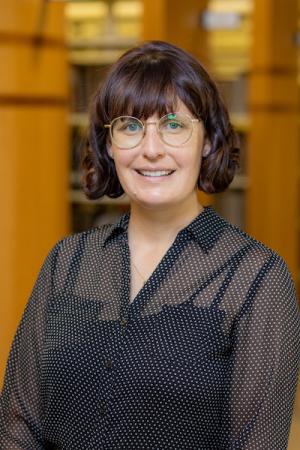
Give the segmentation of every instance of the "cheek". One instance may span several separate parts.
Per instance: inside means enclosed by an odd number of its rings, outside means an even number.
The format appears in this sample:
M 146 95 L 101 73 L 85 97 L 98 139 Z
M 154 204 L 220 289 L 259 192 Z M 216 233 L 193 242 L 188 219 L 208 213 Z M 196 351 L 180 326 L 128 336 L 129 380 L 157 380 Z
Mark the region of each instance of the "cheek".
M 134 154 L 127 150 L 121 151 L 120 150 L 116 151 L 113 148 L 114 159 L 117 170 L 119 168 L 121 171 L 122 169 L 123 168 L 130 167 L 134 160 Z
M 201 152 L 200 147 L 193 146 L 185 149 L 184 150 L 179 156 L 178 154 L 177 162 L 179 167 L 186 168 L 187 168 L 193 171 L 198 171 L 201 165 Z
M 121 153 L 119 150 L 117 153 L 114 153 L 115 159 L 114 157 L 114 162 L 118 178 L 122 185 L 125 187 L 127 186 L 127 181 L 129 182 L 132 178 L 133 174 L 132 173 L 133 169 L 135 166 L 134 162 L 135 158 L 133 154 L 128 151 L 124 150 L 125 151 Z

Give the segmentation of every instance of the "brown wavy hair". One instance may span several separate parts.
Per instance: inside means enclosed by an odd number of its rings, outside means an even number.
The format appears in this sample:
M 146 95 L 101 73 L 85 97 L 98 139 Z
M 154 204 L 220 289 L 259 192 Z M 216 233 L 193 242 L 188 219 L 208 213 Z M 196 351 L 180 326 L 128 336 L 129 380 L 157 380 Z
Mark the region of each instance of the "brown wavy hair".
M 238 139 L 230 122 L 228 113 L 215 83 L 201 64 L 189 53 L 169 43 L 161 41 L 150 41 L 126 51 L 111 67 L 92 98 L 89 115 L 89 127 L 86 145 L 84 145 L 80 160 L 83 191 L 89 199 L 96 199 L 106 195 L 112 198 L 120 197 L 124 192 L 117 175 L 114 161 L 107 152 L 108 132 L 104 125 L 111 122 L 113 118 L 123 115 L 131 115 L 145 120 L 157 112 L 160 116 L 176 110 L 177 97 L 184 103 L 191 113 L 202 120 L 211 148 L 208 156 L 202 156 L 202 162 L 197 184 L 197 188 L 207 193 L 222 192 L 229 186 L 239 165 L 239 152 Z

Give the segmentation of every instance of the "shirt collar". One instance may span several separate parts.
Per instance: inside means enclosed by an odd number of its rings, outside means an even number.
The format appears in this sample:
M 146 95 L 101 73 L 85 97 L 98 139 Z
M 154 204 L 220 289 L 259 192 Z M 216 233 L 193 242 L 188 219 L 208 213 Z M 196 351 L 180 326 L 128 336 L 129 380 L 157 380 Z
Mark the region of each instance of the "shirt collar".
M 202 249 L 207 252 L 213 247 L 224 230 L 229 224 L 226 220 L 217 213 L 211 205 L 203 207 L 205 208 L 184 228 L 179 232 L 183 237 L 188 235 L 198 242 Z M 118 221 L 111 225 L 109 232 L 102 243 L 102 246 L 105 247 L 108 241 L 122 234 L 127 231 L 130 217 L 130 211 L 126 212 L 127 213 L 122 214 Z

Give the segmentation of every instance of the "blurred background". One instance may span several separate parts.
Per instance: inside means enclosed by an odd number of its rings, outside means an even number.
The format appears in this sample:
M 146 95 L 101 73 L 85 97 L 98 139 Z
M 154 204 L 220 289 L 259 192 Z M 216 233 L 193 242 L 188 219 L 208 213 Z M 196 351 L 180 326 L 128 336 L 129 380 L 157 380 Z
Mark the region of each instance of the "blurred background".
M 299 125 L 300 39 L 299 0 L 129 0 L 51 0 L 0 0 L 0 142 L 1 152 L 0 179 L 1 186 L 0 257 L 1 300 L 0 305 L 0 385 L 12 339 L 40 267 L 47 253 L 57 240 L 69 234 L 116 220 L 129 207 L 126 196 L 113 200 L 108 198 L 89 202 L 81 192 L 78 168 L 80 150 L 88 126 L 87 109 L 91 95 L 109 67 L 125 50 L 143 40 L 154 39 L 166 40 L 185 48 L 199 58 L 216 80 L 229 109 L 233 125 L 240 136 L 241 148 L 241 165 L 227 192 L 211 196 L 198 193 L 202 204 L 212 204 L 218 212 L 230 221 L 275 250 L 286 260 L 296 285 L 299 298 L 300 286 L 300 188 Z M 297 394 L 289 450 L 295 450 L 300 438 L 300 394 Z

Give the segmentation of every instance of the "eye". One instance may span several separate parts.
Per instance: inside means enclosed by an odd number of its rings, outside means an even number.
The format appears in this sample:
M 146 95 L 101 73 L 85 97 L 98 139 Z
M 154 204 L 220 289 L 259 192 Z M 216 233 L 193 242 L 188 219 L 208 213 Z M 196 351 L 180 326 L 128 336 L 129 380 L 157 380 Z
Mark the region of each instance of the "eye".
M 126 128 L 127 129 L 129 129 L 127 130 L 133 132 L 137 131 L 141 129 L 141 127 L 138 123 L 132 122 L 128 124 Z
M 170 113 L 160 119 L 159 128 L 162 133 L 173 134 L 179 134 L 187 130 L 188 128 L 188 123 L 187 119 L 183 114 L 179 113 Z
M 142 126 L 139 122 L 127 120 L 127 121 L 120 123 L 118 127 L 118 131 L 124 132 L 128 134 L 133 134 L 141 131 L 142 130 Z
M 174 121 L 169 121 L 165 123 L 166 128 L 173 130 L 177 130 L 177 129 L 182 127 L 183 126 L 180 122 L 176 121 L 172 120 Z
M 173 133 L 178 133 L 185 129 L 185 124 L 181 121 L 177 119 L 167 119 L 161 124 L 160 129 L 162 132 Z

